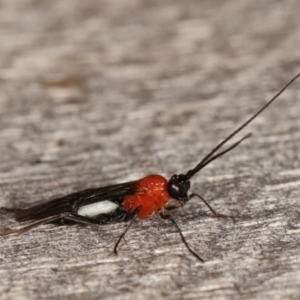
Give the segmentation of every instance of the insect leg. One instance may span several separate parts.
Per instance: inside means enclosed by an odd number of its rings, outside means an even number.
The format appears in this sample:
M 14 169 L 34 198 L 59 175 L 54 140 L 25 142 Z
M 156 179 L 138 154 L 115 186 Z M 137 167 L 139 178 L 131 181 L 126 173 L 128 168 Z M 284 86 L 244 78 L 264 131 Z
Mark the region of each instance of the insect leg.
M 175 220 L 172 215 L 165 215 L 162 213 L 160 213 L 160 217 L 165 220 L 170 220 L 175 226 L 181 237 L 182 241 L 192 255 L 194 255 L 197 259 L 203 263 L 204 263 L 204 260 L 195 252 L 191 249 L 183 235 L 181 230 L 179 226 L 177 224 Z
M 78 223 L 86 225 L 93 224 L 100 225 L 107 224 L 100 221 L 100 220 L 83 217 L 73 213 L 62 213 L 60 214 L 41 219 L 33 222 L 18 229 L 12 230 L 14 229 L 4 228 L 4 230 L 0 231 L 0 236 L 3 236 L 15 233 L 19 235 L 37 226 L 53 222 L 59 220 L 63 221 L 64 220 L 69 220 Z
M 3 232 L 0 232 L 0 236 L 3 236 L 16 233 L 17 234 L 19 235 L 35 227 L 40 225 L 49 223 L 63 218 L 64 214 L 58 214 L 60 215 L 56 215 L 41 219 L 31 223 L 18 229 L 13 229 L 5 228 L 7 229 Z
M 108 223 L 107 219 L 101 220 L 103 219 L 93 219 L 77 215 L 77 214 L 72 213 L 68 213 L 63 219 L 68 220 L 87 225 L 90 224 L 96 224 L 101 225 L 108 224 Z M 136 218 L 142 207 L 138 207 L 132 212 L 127 213 L 125 217 L 124 215 L 124 221 L 130 221 L 129 223 L 123 232 L 120 236 L 114 248 L 114 253 L 117 254 L 117 249 L 120 242 L 130 228 L 133 223 L 136 219 Z
M 63 218 L 63 220 L 68 220 L 77 223 L 85 225 L 92 225 L 90 224 L 99 225 L 103 225 L 108 224 L 107 219 L 104 223 L 101 219 L 95 219 L 78 215 L 79 214 L 71 213 L 67 213 Z
M 143 207 L 139 206 L 133 211 L 128 214 L 126 219 L 124 220 L 126 221 L 130 221 L 129 223 L 125 229 L 120 236 L 114 247 L 114 253 L 117 254 L 118 254 L 117 249 L 120 242 L 125 235 L 128 231 L 133 223 L 135 221 L 138 214 L 142 208 Z
M 210 210 L 213 213 L 214 217 L 221 218 L 234 218 L 232 219 L 238 218 L 247 219 L 250 217 L 244 216 L 234 216 L 221 214 L 215 211 L 203 197 L 198 194 L 194 193 L 193 192 L 190 196 L 189 194 L 189 200 L 195 196 L 199 198 Z

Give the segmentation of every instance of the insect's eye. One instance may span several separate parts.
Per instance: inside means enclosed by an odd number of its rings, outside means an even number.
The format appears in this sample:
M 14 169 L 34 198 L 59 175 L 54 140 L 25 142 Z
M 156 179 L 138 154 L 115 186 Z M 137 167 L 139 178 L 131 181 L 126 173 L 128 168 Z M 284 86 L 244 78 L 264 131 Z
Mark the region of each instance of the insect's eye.
M 179 175 L 176 175 L 176 174 L 172 176 L 168 183 L 167 190 L 168 188 L 168 192 L 171 197 L 176 200 L 187 200 L 188 198 L 187 193 L 190 187 L 190 182 L 186 176 L 186 175 L 181 174 Z

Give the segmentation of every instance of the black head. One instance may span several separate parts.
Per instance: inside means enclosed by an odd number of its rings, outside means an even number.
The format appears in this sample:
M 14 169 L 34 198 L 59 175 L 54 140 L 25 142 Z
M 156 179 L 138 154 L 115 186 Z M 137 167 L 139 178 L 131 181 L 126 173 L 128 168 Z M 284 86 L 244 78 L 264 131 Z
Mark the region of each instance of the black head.
M 188 200 L 188 196 L 187 193 L 190 188 L 190 183 L 189 179 L 186 175 L 180 174 L 181 175 L 174 174 L 171 178 L 168 183 L 167 189 L 169 194 L 173 199 L 181 201 L 186 201 Z

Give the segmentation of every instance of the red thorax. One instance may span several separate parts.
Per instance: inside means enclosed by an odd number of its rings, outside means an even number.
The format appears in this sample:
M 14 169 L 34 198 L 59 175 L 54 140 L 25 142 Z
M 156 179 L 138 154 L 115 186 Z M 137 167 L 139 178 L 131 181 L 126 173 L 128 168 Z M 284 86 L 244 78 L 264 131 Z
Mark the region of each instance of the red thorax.
M 138 219 L 145 219 L 150 217 L 156 212 L 162 212 L 165 207 L 169 201 L 170 197 L 167 191 L 167 180 L 163 177 L 159 175 L 150 175 L 137 181 L 136 186 L 136 193 L 132 195 L 128 196 L 124 199 L 123 206 L 126 210 L 131 211 L 135 210 L 136 208 L 141 207 L 141 210 L 138 214 Z

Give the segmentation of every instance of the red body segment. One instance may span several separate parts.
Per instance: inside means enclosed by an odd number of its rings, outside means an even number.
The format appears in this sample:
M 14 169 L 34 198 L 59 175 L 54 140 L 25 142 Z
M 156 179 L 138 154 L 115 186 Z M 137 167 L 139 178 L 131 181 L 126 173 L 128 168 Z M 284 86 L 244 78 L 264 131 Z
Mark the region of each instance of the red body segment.
M 145 219 L 150 217 L 156 212 L 161 212 L 169 201 L 170 197 L 167 191 L 167 186 L 168 182 L 165 178 L 159 175 L 150 175 L 137 181 L 136 192 L 135 194 L 128 196 L 124 199 L 123 206 L 127 211 L 132 211 L 139 207 L 143 207 L 142 208 L 138 215 L 138 219 Z

